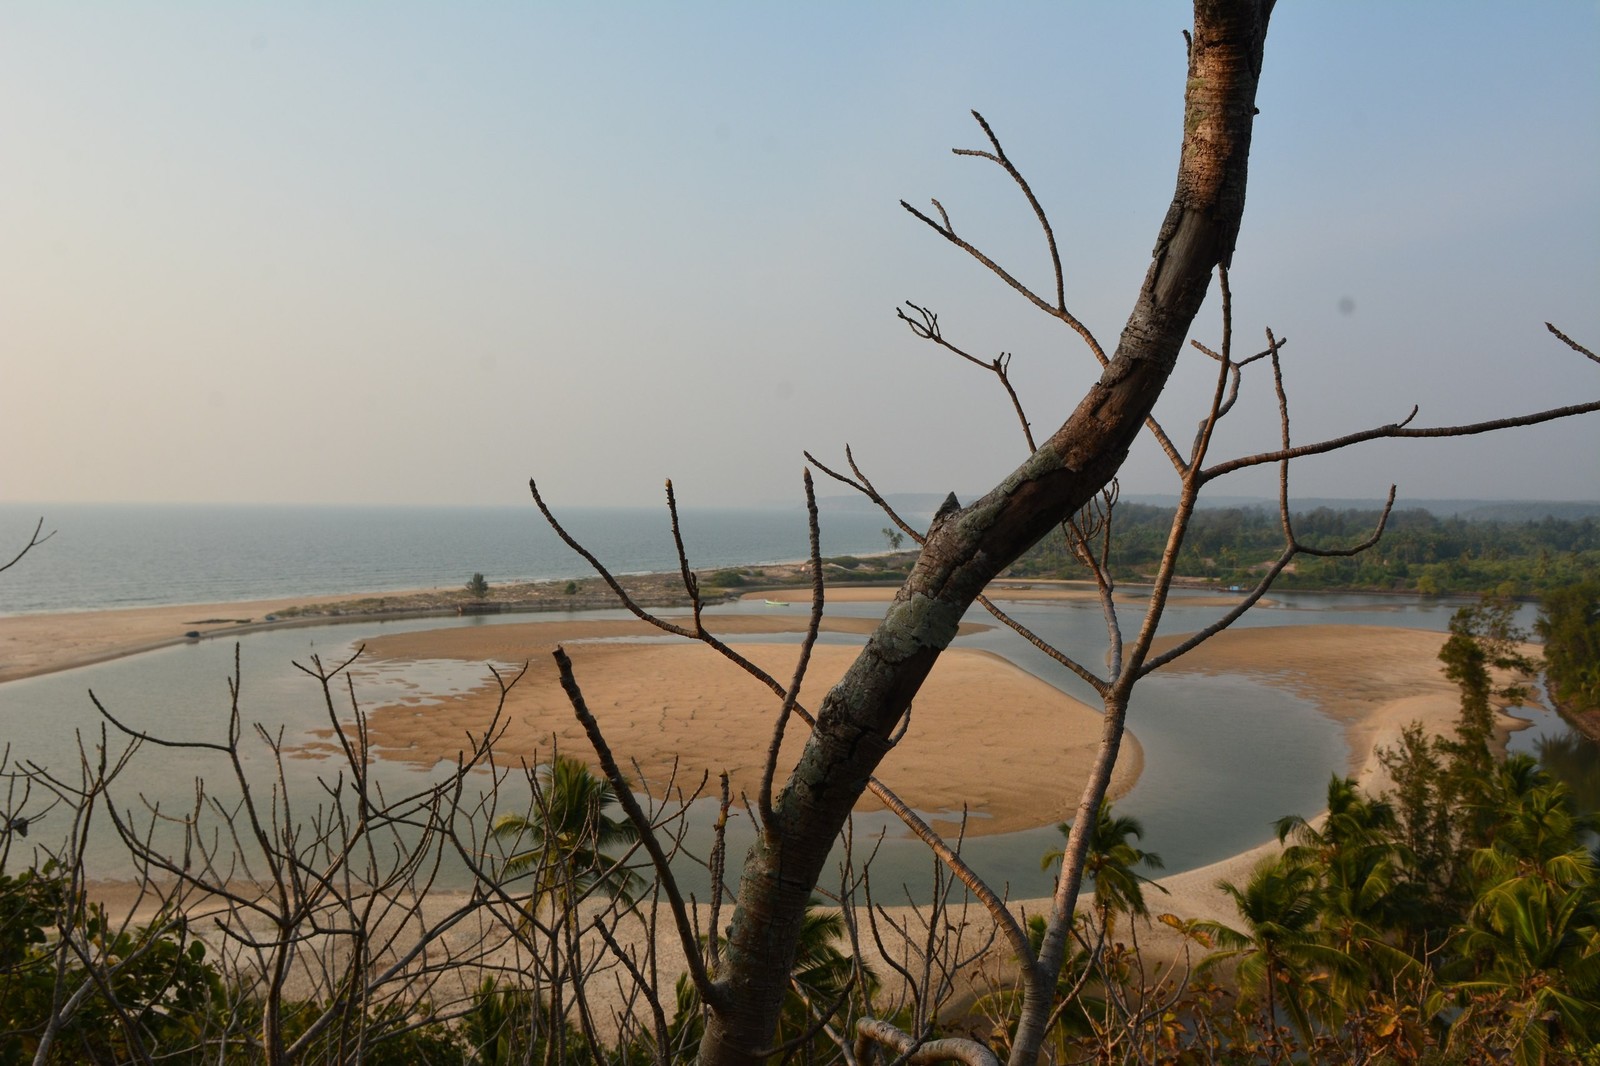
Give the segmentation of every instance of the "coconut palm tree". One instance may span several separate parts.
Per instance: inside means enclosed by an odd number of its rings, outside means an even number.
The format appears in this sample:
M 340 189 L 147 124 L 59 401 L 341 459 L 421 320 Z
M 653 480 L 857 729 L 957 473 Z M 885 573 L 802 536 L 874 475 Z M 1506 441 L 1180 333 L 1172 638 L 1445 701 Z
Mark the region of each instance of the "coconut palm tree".
M 1131 841 L 1142 840 L 1144 828 L 1137 818 L 1130 816 L 1114 816 L 1112 801 L 1106 800 L 1101 805 L 1088 843 L 1085 861 L 1085 873 L 1094 883 L 1094 906 L 1108 937 L 1117 913 L 1140 917 L 1148 916 L 1149 912 L 1142 888 L 1149 884 L 1164 893 L 1165 889 L 1135 870 L 1139 865 L 1157 871 L 1164 866 L 1159 854 L 1143 850 Z M 1041 858 L 1041 870 L 1047 870 L 1063 859 L 1063 850 L 1052 850 Z M 1062 822 L 1057 827 L 1064 837 L 1070 833 L 1071 822 Z
M 1582 847 L 1583 835 L 1595 831 L 1594 817 L 1578 813 L 1568 786 L 1542 770 L 1532 756 L 1518 753 L 1508 756 L 1496 771 L 1490 796 L 1491 817 L 1494 827 L 1490 842 L 1491 849 L 1543 868 Z
M 1484 849 L 1475 865 L 1486 880 L 1457 944 L 1462 957 L 1475 967 L 1475 975 L 1454 985 L 1467 998 L 1466 1009 L 1456 1024 L 1464 1032 L 1492 1028 L 1520 1065 L 1544 1063 L 1552 1046 L 1574 1049 L 1594 1046 L 1600 1039 L 1600 897 L 1592 857 L 1581 848 L 1551 866 L 1578 874 L 1571 878 L 1551 877 L 1532 867 L 1519 872 L 1515 863 L 1493 849 Z
M 1056 997 L 1058 1005 L 1051 1028 L 1055 1057 L 1067 1059 L 1069 1043 L 1105 1031 L 1109 1000 L 1084 986 L 1091 978 L 1108 986 L 1126 979 L 1128 953 L 1120 945 L 1107 952 L 1102 949 L 1112 937 L 1119 913 L 1141 918 L 1150 915 L 1143 888 L 1148 885 L 1163 893 L 1167 890 L 1135 870 L 1141 865 L 1153 870 L 1163 868 L 1160 855 L 1140 849 L 1134 841 L 1142 839 L 1144 828 L 1136 817 L 1114 815 L 1112 801 L 1102 802 L 1087 844 L 1084 872 L 1094 885 L 1093 908 L 1099 932 L 1075 926 L 1075 947 L 1057 977 Z M 1020 1005 L 1020 991 L 1009 987 L 980 997 L 975 1008 L 994 1019 L 1012 1019 Z M 1027 933 L 1036 956 L 1045 935 L 1045 920 L 1037 915 L 1030 918 Z M 1064 850 L 1056 849 L 1041 856 L 1041 870 L 1047 870 L 1064 859 Z M 1064 838 L 1070 835 L 1070 821 L 1057 825 Z
M 1243 888 L 1222 880 L 1217 886 L 1233 899 L 1243 926 L 1239 929 L 1214 921 L 1198 921 L 1194 927 L 1210 936 L 1220 949 L 1201 962 L 1201 973 L 1228 961 L 1237 961 L 1236 978 L 1243 998 L 1260 1001 L 1277 1058 L 1286 1058 L 1286 1052 L 1277 1039 L 1278 1011 L 1287 1015 L 1306 1042 L 1312 1038 L 1312 1011 L 1327 1000 L 1326 974 L 1349 965 L 1349 956 L 1322 941 L 1318 934 L 1319 901 L 1315 874 L 1310 868 L 1275 857 L 1258 864 Z
M 1463 1034 L 1484 1035 L 1509 1049 L 1519 1063 L 1543 1063 L 1552 1047 L 1581 1048 L 1600 1042 L 1600 869 L 1579 837 L 1590 821 L 1575 814 L 1565 789 L 1524 760 L 1513 757 L 1498 773 L 1491 792 L 1500 802 L 1500 814 L 1492 844 L 1473 853 L 1471 866 L 1477 891 L 1465 924 L 1454 945 L 1466 977 L 1453 986 L 1466 997 L 1465 1010 L 1456 1025 Z
M 1326 815 L 1316 824 L 1298 816 L 1288 816 L 1275 823 L 1280 842 L 1295 841 L 1284 851 L 1283 862 L 1308 871 L 1315 882 L 1319 931 L 1325 942 L 1351 963 L 1328 972 L 1331 998 L 1344 1008 L 1358 1010 L 1367 1002 L 1370 989 L 1393 987 L 1395 979 L 1417 966 L 1416 959 L 1394 945 L 1398 932 L 1411 926 L 1421 904 L 1419 887 L 1404 880 L 1404 872 L 1413 861 L 1412 853 L 1398 840 L 1399 825 L 1394 809 L 1387 801 L 1364 796 L 1352 779 L 1334 775 L 1328 786 Z
M 540 987 L 531 990 L 538 1017 L 535 1024 L 537 1033 L 561 1043 L 570 1031 L 567 987 L 580 988 L 586 970 L 579 924 L 579 905 L 594 894 L 629 899 L 644 882 L 609 850 L 633 843 L 638 837 L 634 826 L 607 813 L 618 800 L 609 782 L 595 775 L 582 761 L 558 754 L 536 774 L 529 813 L 501 815 L 492 825 L 490 836 L 513 849 L 501 866 L 501 879 L 512 883 L 531 877 L 530 899 L 522 915 L 518 933 L 533 942 L 538 933 Z M 582 996 L 574 996 L 584 1032 L 591 1032 Z
M 638 837 L 633 823 L 611 817 L 608 812 L 618 800 L 609 782 L 595 775 L 582 761 L 558 753 L 537 775 L 532 806 L 527 814 L 504 814 L 494 822 L 490 836 L 522 848 L 504 859 L 501 878 L 508 880 L 532 874 L 535 904 L 556 898 L 567 907 L 595 891 L 627 899 L 643 883 L 641 878 L 607 853 L 609 849 L 632 844 Z

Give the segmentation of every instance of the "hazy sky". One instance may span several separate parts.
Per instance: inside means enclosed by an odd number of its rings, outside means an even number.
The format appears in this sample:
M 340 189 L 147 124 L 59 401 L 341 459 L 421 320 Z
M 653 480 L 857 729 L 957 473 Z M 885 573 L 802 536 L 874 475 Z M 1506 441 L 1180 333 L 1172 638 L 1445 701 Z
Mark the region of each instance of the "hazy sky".
M 1178 3 L 474 3 L 8 3 L 0 8 L 0 500 L 520 503 L 532 475 L 559 504 L 653 504 L 666 476 L 695 504 L 797 500 L 803 448 L 837 460 L 846 441 L 885 491 L 971 491 L 989 487 L 1022 458 L 1020 435 L 991 379 L 911 336 L 893 312 L 907 298 L 937 309 L 949 338 L 984 356 L 1008 350 L 1037 428 L 1053 428 L 1097 373 L 1082 345 L 900 209 L 938 196 L 962 233 L 1044 290 L 1048 264 L 1032 215 L 1001 171 L 948 150 L 982 144 L 968 109 L 984 112 L 1051 212 L 1067 258 L 1069 305 L 1112 348 L 1133 301 L 1171 191 L 1180 134 L 1187 10 Z M 1286 354 L 1298 442 L 1393 420 L 1420 403 L 1420 424 L 1473 420 L 1600 396 L 1600 370 L 1545 335 L 1545 319 L 1600 348 L 1600 4 L 1284 2 L 1272 20 L 1234 288 L 1240 345 L 1256 346 L 1266 326 L 1291 339 Z M 1600 417 L 1478 441 L 1376 446 L 1300 467 L 1294 488 L 1308 496 L 1376 497 L 1397 480 L 1403 497 L 1600 498 Z M 1270 381 L 1257 374 L 1217 453 L 1266 449 L 1277 440 Z M 1207 362 L 1191 356 L 1158 411 L 1184 441 L 1211 386 Z M 1169 492 L 1171 476 L 1154 454 L 1135 454 L 1123 477 L 1125 492 Z M 1195 335 L 1218 339 L 1214 299 Z M 1241 478 L 1214 491 L 1247 495 L 1264 483 Z

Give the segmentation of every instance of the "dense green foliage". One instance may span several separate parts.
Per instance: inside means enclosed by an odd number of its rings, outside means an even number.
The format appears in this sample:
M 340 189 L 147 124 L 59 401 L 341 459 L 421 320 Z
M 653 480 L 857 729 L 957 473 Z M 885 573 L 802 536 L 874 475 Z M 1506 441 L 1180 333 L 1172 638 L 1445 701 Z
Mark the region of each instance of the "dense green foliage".
M 1235 904 L 1236 920 L 1181 923 L 1167 916 L 1206 956 L 1190 981 L 1164 977 L 1148 984 L 1140 949 L 1109 941 L 1115 912 L 1140 914 L 1146 901 L 1135 895 L 1097 892 L 1095 909 L 1075 932 L 1081 945 L 1061 979 L 1054 1047 L 1062 1061 L 1273 1063 L 1600 1063 L 1600 867 L 1587 845 L 1594 822 L 1580 813 L 1567 786 L 1522 754 L 1495 761 L 1487 722 L 1493 703 L 1517 696 L 1505 673 L 1521 668 L 1509 605 L 1488 601 L 1457 613 L 1441 658 L 1462 692 L 1462 711 L 1454 736 L 1428 739 L 1415 726 L 1386 758 L 1394 793 L 1368 796 L 1350 779 L 1334 776 L 1328 787 L 1326 815 L 1314 820 L 1288 816 L 1277 824 L 1284 851 L 1260 863 L 1242 883 L 1219 884 Z M 1125 833 L 1090 843 L 1116 882 L 1133 864 Z M 988 1002 L 1005 1010 L 1012 1003 L 997 995 Z
M 132 931 L 115 929 L 100 906 L 85 901 L 66 872 L 49 862 L 42 867 L 0 877 L 0 1065 L 33 1062 L 46 1035 L 51 1046 L 46 1061 L 64 1063 L 141 1061 L 159 1054 L 161 1050 L 190 1043 L 192 1034 L 208 1026 L 225 999 L 221 976 L 208 959 L 205 944 L 191 938 L 185 918 L 159 914 L 149 924 Z M 63 919 L 75 950 L 63 958 L 50 949 L 62 932 Z M 78 1002 L 69 1013 L 61 1007 L 76 994 Z
M 1554 696 L 1575 711 L 1600 709 L 1600 581 L 1588 582 L 1551 590 L 1542 597 L 1540 617 L 1534 625 L 1545 646 L 1546 675 Z
M 1416 592 L 1427 595 L 1490 592 L 1503 596 L 1526 596 L 1600 579 L 1600 524 L 1592 516 L 1577 520 L 1550 517 L 1520 523 L 1436 517 L 1424 509 L 1395 511 L 1379 544 L 1351 558 L 1300 557 L 1278 580 L 1278 587 L 1293 589 L 1375 589 Z M 1249 587 L 1282 551 L 1284 536 L 1277 514 L 1261 509 L 1218 508 L 1195 511 L 1177 562 L 1180 576 Z M 1126 503 L 1117 505 L 1110 558 L 1113 574 L 1134 581 L 1154 572 L 1166 542 L 1173 509 Z M 1365 540 L 1377 526 L 1378 511 L 1318 509 L 1293 516 L 1294 533 L 1306 544 L 1319 547 L 1347 546 Z M 1072 579 L 1086 576 L 1058 536 L 1043 540 L 1010 570 L 1010 576 Z

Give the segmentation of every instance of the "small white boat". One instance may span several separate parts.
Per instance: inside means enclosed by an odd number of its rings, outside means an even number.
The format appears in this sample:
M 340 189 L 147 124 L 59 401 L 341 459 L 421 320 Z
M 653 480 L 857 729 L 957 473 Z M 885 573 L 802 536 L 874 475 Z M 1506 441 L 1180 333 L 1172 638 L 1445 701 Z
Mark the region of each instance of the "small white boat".
M 769 599 L 764 600 L 765 604 L 769 606 L 782 607 L 790 606 L 790 603 L 786 601 L 777 601 Z

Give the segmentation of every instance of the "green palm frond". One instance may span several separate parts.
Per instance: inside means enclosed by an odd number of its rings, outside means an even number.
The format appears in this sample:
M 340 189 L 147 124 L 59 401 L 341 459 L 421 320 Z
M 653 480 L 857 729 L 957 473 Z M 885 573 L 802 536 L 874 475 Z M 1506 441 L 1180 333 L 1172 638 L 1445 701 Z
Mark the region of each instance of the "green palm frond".
M 627 899 L 644 883 L 640 877 L 608 854 L 609 849 L 633 844 L 638 834 L 631 822 L 614 818 L 608 813 L 618 800 L 609 782 L 595 774 L 580 760 L 558 754 L 538 772 L 532 806 L 527 814 L 503 814 L 491 827 L 490 836 L 517 849 L 502 862 L 501 877 L 506 880 L 533 875 L 535 899 L 542 900 L 556 894 L 572 902 L 596 890 Z

